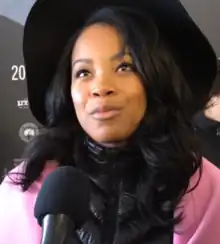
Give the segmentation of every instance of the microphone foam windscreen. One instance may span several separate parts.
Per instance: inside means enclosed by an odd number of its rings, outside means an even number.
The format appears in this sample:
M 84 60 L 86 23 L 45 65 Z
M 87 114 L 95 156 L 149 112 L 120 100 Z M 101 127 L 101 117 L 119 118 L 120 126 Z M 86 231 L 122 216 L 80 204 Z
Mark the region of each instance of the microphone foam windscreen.
M 88 177 L 81 172 L 70 166 L 63 167 L 58 168 L 50 174 L 48 176 L 43 183 L 42 187 L 38 195 L 35 205 L 34 211 L 34 215 L 37 219 L 40 226 L 42 226 L 42 222 L 44 217 L 49 214 L 52 215 L 60 214 L 64 214 L 71 218 L 75 224 L 77 228 L 80 228 L 87 219 L 89 212 L 89 207 L 90 193 L 89 189 L 90 187 L 90 183 Z

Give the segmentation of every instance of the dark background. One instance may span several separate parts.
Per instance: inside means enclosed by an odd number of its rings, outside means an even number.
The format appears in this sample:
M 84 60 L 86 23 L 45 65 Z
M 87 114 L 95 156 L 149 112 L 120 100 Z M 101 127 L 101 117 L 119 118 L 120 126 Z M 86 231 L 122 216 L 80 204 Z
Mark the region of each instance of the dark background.
M 38 133 L 37 127 L 40 126 L 32 116 L 28 106 L 25 80 L 25 76 L 23 64 L 22 49 L 22 44 L 23 26 L 28 13 L 35 0 L 0 0 L 0 175 L 2 175 L 5 170 L 12 168 L 14 164 L 20 161 L 23 150 L 27 142 Z M 181 0 L 193 18 L 207 36 L 214 48 L 220 58 L 220 0 Z

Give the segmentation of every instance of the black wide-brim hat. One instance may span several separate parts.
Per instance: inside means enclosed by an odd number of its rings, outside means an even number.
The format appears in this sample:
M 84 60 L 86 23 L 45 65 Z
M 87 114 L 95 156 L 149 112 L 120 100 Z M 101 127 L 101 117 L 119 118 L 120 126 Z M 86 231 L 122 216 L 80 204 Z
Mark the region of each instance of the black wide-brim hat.
M 196 99 L 195 100 L 201 99 L 208 94 L 217 73 L 217 59 L 213 50 L 207 39 L 189 16 L 179 0 L 95 0 L 91 1 L 87 0 L 37 0 L 30 12 L 26 22 L 24 30 L 23 51 L 26 68 L 28 96 L 30 107 L 34 116 L 41 124 L 46 125 L 45 96 L 47 90 L 53 78 L 57 68 L 58 63 L 69 38 L 81 27 L 92 12 L 103 7 L 114 6 L 129 6 L 150 15 L 154 20 L 159 30 L 173 48 L 181 59 L 181 61 L 179 65 L 184 75 L 186 75 L 188 83 Z

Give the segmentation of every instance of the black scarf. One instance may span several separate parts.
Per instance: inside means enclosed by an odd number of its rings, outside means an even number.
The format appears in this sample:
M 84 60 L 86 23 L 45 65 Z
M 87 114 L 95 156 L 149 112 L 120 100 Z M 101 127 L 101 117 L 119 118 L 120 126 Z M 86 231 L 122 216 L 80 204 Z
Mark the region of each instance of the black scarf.
M 90 178 L 92 187 L 90 207 L 90 217 L 81 230 L 77 231 L 78 243 L 87 244 L 172 244 L 173 232 L 171 228 L 160 226 L 153 226 L 147 218 L 141 214 L 137 207 L 136 192 L 136 188 L 142 171 L 147 170 L 144 161 L 138 148 L 133 145 L 129 144 L 125 146 L 117 148 L 106 148 L 87 138 L 84 143 L 85 151 L 81 159 L 76 166 L 85 172 Z

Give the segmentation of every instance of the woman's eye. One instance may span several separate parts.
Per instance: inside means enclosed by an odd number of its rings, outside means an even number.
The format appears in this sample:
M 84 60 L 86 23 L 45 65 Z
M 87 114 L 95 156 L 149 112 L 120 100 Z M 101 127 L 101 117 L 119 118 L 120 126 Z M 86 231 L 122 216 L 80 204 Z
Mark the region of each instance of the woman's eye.
M 117 69 L 117 71 L 121 72 L 132 71 L 133 71 L 133 65 L 129 63 L 123 63 L 120 65 L 119 66 Z
M 80 70 L 76 73 L 75 77 L 78 78 L 84 78 L 89 76 L 90 74 L 90 72 L 89 71 L 84 69 L 85 70 Z

